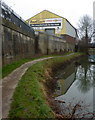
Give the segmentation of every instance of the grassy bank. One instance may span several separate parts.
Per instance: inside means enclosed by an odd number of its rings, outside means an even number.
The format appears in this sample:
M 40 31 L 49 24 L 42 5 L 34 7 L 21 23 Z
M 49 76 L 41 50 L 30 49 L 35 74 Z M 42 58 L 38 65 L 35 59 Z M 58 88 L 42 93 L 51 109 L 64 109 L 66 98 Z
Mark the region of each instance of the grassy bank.
M 30 61 L 41 58 L 55 56 L 60 56 L 58 55 L 43 55 L 45 56 L 30 58 L 32 59 L 23 59 L 19 60 L 7 65 L 2 68 L 2 78 L 3 78 L 9 74 L 14 70 L 19 67 L 23 64 Z M 72 52 L 67 52 L 69 53 L 65 53 L 64 55 L 69 54 Z
M 27 70 L 27 71 L 23 76 L 19 82 L 19 83 L 16 89 L 14 94 L 13 99 L 11 106 L 10 112 L 9 113 L 9 117 L 13 118 L 17 117 L 22 118 L 54 118 L 55 116 L 55 115 L 49 104 L 48 100 L 47 100 L 49 96 L 47 95 L 50 95 L 46 93 L 48 93 L 48 89 L 45 88 L 45 84 L 47 83 L 48 74 L 47 71 L 50 68 L 54 70 L 60 66 L 61 65 L 72 60 L 73 59 L 81 55 L 80 53 L 77 53 L 72 55 L 63 57 L 56 57 L 52 59 L 47 60 L 40 62 L 39 62 L 35 64 Z
M 42 84 L 44 80 L 44 75 L 43 77 L 44 72 L 44 68 L 45 62 L 40 62 L 34 65 L 30 68 L 28 70 L 22 78 L 19 83 L 14 94 L 11 110 L 9 116 L 12 117 L 29 118 L 40 118 L 38 117 L 44 118 L 53 117 L 53 113 L 51 109 L 47 103 L 46 105 L 46 99 L 44 91 L 43 93 L 44 89 L 44 88 Z
M 2 76 L 3 78 L 9 74 L 14 70 L 19 67 L 23 64 L 33 59 L 21 59 L 21 60 L 14 62 L 3 67 L 2 68 Z

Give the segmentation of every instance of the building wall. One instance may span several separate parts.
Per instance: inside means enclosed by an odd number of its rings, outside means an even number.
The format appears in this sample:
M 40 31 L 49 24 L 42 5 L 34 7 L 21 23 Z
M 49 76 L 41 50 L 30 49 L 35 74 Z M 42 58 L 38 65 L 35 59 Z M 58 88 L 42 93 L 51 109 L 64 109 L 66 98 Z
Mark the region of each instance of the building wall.
M 66 29 L 64 28 L 66 28 L 65 19 L 62 18 L 62 17 L 50 12 L 46 10 L 45 10 L 40 13 L 27 20 L 26 22 L 30 24 L 30 25 L 33 24 L 41 24 L 45 23 L 45 21 L 49 20 L 48 21 L 52 20 L 52 21 L 48 23 L 59 23 L 57 21 L 58 19 L 61 20 L 60 24 L 61 22 L 61 26 L 56 26 L 42 27 L 35 27 L 31 26 L 36 30 L 39 31 L 43 31 L 44 32 L 47 27 L 47 29 L 51 28 L 55 28 L 55 33 L 56 35 L 65 34 L 66 30 L 65 32 Z
M 4 65 L 8 64 L 23 58 L 31 58 L 35 56 L 36 55 L 44 55 L 58 53 L 58 54 L 63 53 L 67 51 L 74 51 L 74 43 L 71 44 L 71 42 L 67 41 L 66 40 L 68 36 L 66 36 L 66 39 L 64 39 L 55 35 L 46 34 L 45 32 L 36 32 L 36 36 L 34 33 L 29 33 L 16 26 L 16 25 L 11 22 L 7 21 L 8 20 L 3 19 L 2 26 L 2 55 L 3 61 L 2 59 L 3 65 Z
M 24 58 L 31 58 L 35 53 L 34 45 L 35 39 L 35 35 L 32 34 L 34 33 L 28 34 L 27 32 L 23 31 L 18 27 L 14 24 L 4 19 L 3 18 L 2 25 L 2 50 L 3 66 L 7 64 L 12 63 L 14 61 Z
M 26 22 L 30 24 L 30 25 L 41 24 L 46 23 L 44 22 L 48 23 L 46 22 L 47 20 L 52 22 L 49 22 L 49 23 L 53 23 L 54 20 L 55 22 L 55 23 L 59 23 L 59 21 L 57 22 L 58 18 L 61 22 L 60 21 L 61 25 L 62 26 L 54 26 L 50 27 L 52 26 L 44 27 L 36 27 L 32 26 L 35 30 L 40 31 L 45 31 L 46 27 L 47 29 L 51 28 L 55 28 L 55 35 L 59 36 L 62 35 L 66 34 L 73 37 L 76 37 L 77 32 L 76 34 L 76 29 L 72 26 L 68 20 L 64 18 L 49 11 L 45 10 L 43 11 L 27 20 Z
M 66 34 L 75 38 L 76 38 L 76 30 L 72 27 L 68 21 L 66 21 L 65 25 L 66 23 L 66 33 L 64 34 Z
M 61 37 L 58 37 L 54 35 L 50 35 L 43 32 L 39 32 L 38 37 L 38 53 L 41 54 L 49 54 L 58 53 L 65 52 L 67 49 L 67 44 L 65 40 L 60 38 Z
M 93 3 L 93 18 L 95 21 L 95 0 Z
M 34 56 L 39 54 L 41 55 L 45 54 L 62 53 L 69 50 L 74 51 L 74 43 L 72 43 L 72 44 L 65 39 L 61 37 L 57 37 L 59 36 L 57 35 L 66 34 L 66 20 L 62 17 L 50 12 L 46 10 L 36 15 L 28 20 L 26 21 L 35 25 L 36 24 L 41 26 L 40 30 L 43 31 L 46 29 L 44 28 L 55 28 L 55 35 L 46 34 L 46 32 L 39 32 L 36 34 L 37 33 L 32 27 L 25 23 L 26 22 L 5 4 L 2 4 L 1 6 L 2 10 L 1 14 L 2 20 L 1 26 L 2 46 L 2 52 L 0 51 L 2 55 L 2 56 L 0 55 L 3 59 L 2 58 L 3 65 L 5 65 L 13 62 L 14 61 L 25 58 L 29 58 L 34 57 Z M 43 27 L 42 25 L 44 24 L 45 26 Z M 68 38 L 67 36 L 64 38 Z
M 28 22 L 30 20 L 38 20 L 44 18 L 42 19 L 55 18 L 59 18 L 61 17 L 57 15 L 48 11 L 49 10 L 45 10 L 41 12 L 27 20 L 25 21 Z

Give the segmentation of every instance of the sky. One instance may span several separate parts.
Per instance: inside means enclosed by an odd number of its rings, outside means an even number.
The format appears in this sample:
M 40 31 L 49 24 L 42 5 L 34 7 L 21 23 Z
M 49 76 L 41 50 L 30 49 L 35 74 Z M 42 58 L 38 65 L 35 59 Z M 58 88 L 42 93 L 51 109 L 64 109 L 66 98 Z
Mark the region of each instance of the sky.
M 82 16 L 87 14 L 88 15 L 93 18 L 93 3 L 95 0 L 1 0 L 3 1 L 10 7 L 19 15 L 25 20 L 26 20 L 30 18 L 35 15 L 44 10 L 48 10 L 67 19 L 73 26 L 77 28 L 77 25 L 79 21 L 80 17 L 82 17 Z

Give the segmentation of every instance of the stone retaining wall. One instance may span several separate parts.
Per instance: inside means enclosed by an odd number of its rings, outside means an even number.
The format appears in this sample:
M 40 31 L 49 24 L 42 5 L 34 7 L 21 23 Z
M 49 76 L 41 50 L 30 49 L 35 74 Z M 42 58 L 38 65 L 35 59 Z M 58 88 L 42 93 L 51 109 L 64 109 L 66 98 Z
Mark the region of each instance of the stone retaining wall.
M 5 65 L 17 60 L 24 58 L 31 58 L 35 56 L 36 55 L 43 55 L 58 53 L 64 53 L 66 51 L 74 51 L 75 45 L 75 43 L 71 43 L 64 39 L 60 37 L 53 35 L 46 34 L 45 32 L 29 32 L 25 30 L 23 30 L 15 24 L 5 19 L 2 19 L 2 59 L 3 65 Z

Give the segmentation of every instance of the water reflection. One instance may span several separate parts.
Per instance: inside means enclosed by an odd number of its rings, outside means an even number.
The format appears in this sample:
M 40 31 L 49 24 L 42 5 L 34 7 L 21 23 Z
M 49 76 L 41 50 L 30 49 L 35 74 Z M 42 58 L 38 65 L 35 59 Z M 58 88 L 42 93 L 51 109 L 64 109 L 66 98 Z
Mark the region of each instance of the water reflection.
M 57 87 L 54 94 L 56 97 L 56 99 L 65 101 L 68 105 L 68 103 L 73 103 L 73 105 L 79 103 L 81 101 L 83 102 L 85 106 L 89 106 L 88 109 L 85 109 L 87 113 L 89 110 L 89 112 L 93 112 L 93 87 L 95 87 L 95 66 L 94 62 L 93 64 L 88 62 L 88 58 L 85 58 L 81 59 L 81 60 L 74 63 L 68 66 L 65 70 L 61 69 L 58 71 L 56 75 L 57 75 L 59 79 L 58 82 Z M 82 112 L 84 112 L 83 110 Z
M 82 65 L 81 65 L 77 68 L 76 77 L 77 83 L 76 84 L 79 90 L 81 90 L 81 92 L 85 93 L 89 91 L 94 85 L 95 87 L 95 79 L 94 81 L 95 75 L 95 68 L 94 70 L 95 66 L 95 65 L 90 65 L 92 64 L 89 65 L 86 67 Z
M 58 96 L 62 94 L 65 94 L 73 83 L 74 83 L 75 80 L 76 84 L 76 85 L 79 91 L 83 92 L 81 93 L 87 93 L 94 85 L 95 87 L 95 64 L 90 64 L 87 59 L 88 58 L 85 58 L 79 61 L 69 65 L 69 66 L 64 69 L 62 68 L 58 71 L 56 75 L 58 78 L 59 79 L 57 83 L 57 87 L 55 91 L 55 96 Z
M 68 68 L 67 66 L 64 70 L 63 66 L 59 71 L 58 69 L 56 76 L 58 79 L 57 83 L 57 87 L 56 87 L 54 95 L 57 96 L 65 94 L 69 88 L 75 80 L 75 68 L 74 64 L 70 64 Z

